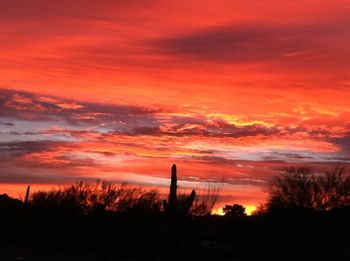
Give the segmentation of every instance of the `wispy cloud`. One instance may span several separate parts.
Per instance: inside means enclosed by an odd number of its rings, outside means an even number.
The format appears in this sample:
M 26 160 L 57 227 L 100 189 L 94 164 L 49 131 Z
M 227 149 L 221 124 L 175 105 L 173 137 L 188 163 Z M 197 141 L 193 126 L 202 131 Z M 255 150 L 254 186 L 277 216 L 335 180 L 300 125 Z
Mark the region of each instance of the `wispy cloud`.
M 306 126 L 302 123 L 291 126 L 277 123 L 230 118 L 219 113 L 205 114 L 199 113 L 150 108 L 131 105 L 111 105 L 78 101 L 50 96 L 46 96 L 20 91 L 14 91 L 2 89 L 0 103 L 1 112 L 0 119 L 4 124 L 0 131 L 0 153 L 4 171 L 14 168 L 21 172 L 23 168 L 32 169 L 45 169 L 56 172 L 61 168 L 63 180 L 71 180 L 70 177 L 93 178 L 115 178 L 112 173 L 128 178 L 129 173 L 148 176 L 159 175 L 162 168 L 174 161 L 184 165 L 184 180 L 198 177 L 200 182 L 205 182 L 225 176 L 229 184 L 258 186 L 263 184 L 276 167 L 291 164 L 331 164 L 335 162 L 348 162 L 349 154 L 346 146 L 347 138 L 346 125 L 342 127 L 342 132 L 331 126 Z M 164 161 L 162 167 L 145 167 L 152 162 Z M 21 175 L 19 172 L 11 178 L 5 178 L 9 183 Z M 305 117 L 305 109 L 301 114 Z M 140 166 L 136 161 L 142 161 Z M 40 179 L 36 176 L 33 181 Z M 201 171 L 194 170 L 198 167 Z

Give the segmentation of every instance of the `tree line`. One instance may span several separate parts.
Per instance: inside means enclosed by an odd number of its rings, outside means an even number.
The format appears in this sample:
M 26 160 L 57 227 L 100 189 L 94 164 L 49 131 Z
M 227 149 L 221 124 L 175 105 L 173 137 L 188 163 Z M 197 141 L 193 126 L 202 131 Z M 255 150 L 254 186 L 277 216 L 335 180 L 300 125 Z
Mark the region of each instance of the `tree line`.
M 84 214 L 102 212 L 117 212 L 154 213 L 163 212 L 169 215 L 194 215 L 199 216 L 210 215 L 215 204 L 219 199 L 223 183 L 209 184 L 207 190 L 200 195 L 194 188 L 189 194 L 178 194 L 176 165 L 173 165 L 171 171 L 171 181 L 168 199 L 164 200 L 157 189 L 144 190 L 140 187 L 124 183 L 119 184 L 103 181 L 98 181 L 94 183 L 87 183 L 81 182 L 48 191 L 38 191 L 29 196 L 29 188 L 26 193 L 25 202 L 30 205 L 42 208 L 59 208 Z M 267 184 L 268 198 L 266 203 L 259 206 L 255 214 L 261 214 L 286 209 L 307 209 L 319 211 L 325 211 L 350 205 L 350 178 L 344 166 L 338 165 L 323 172 L 316 171 L 308 167 L 292 167 L 281 169 L 278 175 L 272 177 Z M 227 217 L 240 217 L 245 216 L 245 209 L 242 205 L 235 203 L 224 207 L 223 211 Z

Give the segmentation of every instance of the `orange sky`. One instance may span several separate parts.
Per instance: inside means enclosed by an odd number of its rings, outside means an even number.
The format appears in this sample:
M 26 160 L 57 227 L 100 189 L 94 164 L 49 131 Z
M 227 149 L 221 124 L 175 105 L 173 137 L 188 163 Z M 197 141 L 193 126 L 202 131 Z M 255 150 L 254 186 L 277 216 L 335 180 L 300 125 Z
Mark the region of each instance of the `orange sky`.
M 97 178 L 118 181 L 124 180 L 141 185 L 165 187 L 169 182 L 169 170 L 172 163 L 178 163 L 183 187 L 196 187 L 225 178 L 223 202 L 241 203 L 253 205 L 265 200 L 264 184 L 282 166 L 293 164 L 309 164 L 317 168 L 340 162 L 349 163 L 350 155 L 350 5 L 348 0 L 324 1 L 273 1 L 152 1 L 28 0 L 5 0 L 0 2 L 0 192 L 19 193 L 27 183 L 39 188 L 81 179 L 92 180 Z

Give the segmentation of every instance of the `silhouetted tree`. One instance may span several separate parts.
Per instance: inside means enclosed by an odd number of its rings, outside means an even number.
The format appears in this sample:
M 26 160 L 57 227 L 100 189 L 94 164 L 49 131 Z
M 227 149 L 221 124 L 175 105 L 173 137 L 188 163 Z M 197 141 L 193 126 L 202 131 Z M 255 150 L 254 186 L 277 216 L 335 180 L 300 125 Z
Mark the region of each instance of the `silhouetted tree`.
M 224 212 L 226 217 L 242 217 L 246 216 L 245 211 L 245 207 L 239 204 L 234 204 L 232 205 L 227 205 L 223 208 L 223 212 Z
M 328 210 L 350 204 L 350 177 L 346 174 L 343 166 L 337 166 L 323 174 L 313 172 L 310 168 L 302 167 L 296 168 L 292 167 L 284 169 L 281 175 L 273 178 L 270 183 L 268 190 L 270 195 L 267 205 L 268 209 L 285 208 L 305 208 L 319 210 Z

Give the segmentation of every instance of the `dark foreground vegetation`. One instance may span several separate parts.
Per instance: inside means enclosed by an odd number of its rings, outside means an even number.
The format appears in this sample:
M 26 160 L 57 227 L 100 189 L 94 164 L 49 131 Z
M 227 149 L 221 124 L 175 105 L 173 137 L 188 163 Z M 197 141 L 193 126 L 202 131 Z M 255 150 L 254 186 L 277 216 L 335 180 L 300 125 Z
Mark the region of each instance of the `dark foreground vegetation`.
M 0 195 L 0 260 L 164 260 L 311 260 L 350 260 L 350 179 L 345 173 L 343 168 L 338 167 L 322 175 L 305 168 L 291 168 L 283 171 L 282 175 L 272 180 L 269 187 L 270 197 L 267 203 L 254 216 L 245 216 L 244 207 L 236 204 L 225 207 L 226 216 L 210 216 L 210 210 L 220 190 L 213 190 L 202 199 L 193 191 L 185 195 L 178 195 L 177 186 L 176 167 L 173 166 L 169 198 L 163 201 L 156 190 L 146 191 L 134 186 L 101 182 L 94 184 L 81 183 L 51 191 L 34 193 L 30 196 L 29 189 L 24 201 L 10 198 L 6 195 Z

